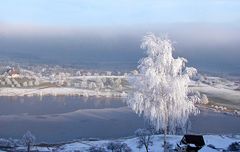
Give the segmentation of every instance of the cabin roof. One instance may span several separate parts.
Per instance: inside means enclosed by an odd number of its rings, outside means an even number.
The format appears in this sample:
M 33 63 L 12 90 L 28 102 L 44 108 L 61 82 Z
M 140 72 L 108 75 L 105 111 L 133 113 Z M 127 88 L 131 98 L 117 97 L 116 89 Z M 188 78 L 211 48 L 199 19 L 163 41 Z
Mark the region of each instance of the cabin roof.
M 184 135 L 181 141 L 181 143 L 186 144 L 193 144 L 198 147 L 201 147 L 205 145 L 204 139 L 202 135 Z

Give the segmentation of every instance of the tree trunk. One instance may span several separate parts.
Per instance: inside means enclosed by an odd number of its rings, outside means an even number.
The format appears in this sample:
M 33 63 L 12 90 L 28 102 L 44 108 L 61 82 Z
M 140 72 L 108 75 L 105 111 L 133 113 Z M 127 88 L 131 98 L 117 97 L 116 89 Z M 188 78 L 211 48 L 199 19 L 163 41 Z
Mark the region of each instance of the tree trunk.
M 28 144 L 27 147 L 27 152 L 30 152 L 30 144 Z
M 146 152 L 149 152 L 148 146 L 145 145 Z
M 164 152 L 167 152 L 167 143 L 166 139 L 167 131 L 167 125 L 164 129 Z
M 167 139 L 166 139 L 168 124 L 168 115 L 167 108 L 168 110 L 167 105 L 164 106 L 166 106 L 165 109 L 165 120 L 164 133 L 164 143 L 163 148 L 164 146 L 164 152 L 165 152 L 169 151 L 167 149 Z

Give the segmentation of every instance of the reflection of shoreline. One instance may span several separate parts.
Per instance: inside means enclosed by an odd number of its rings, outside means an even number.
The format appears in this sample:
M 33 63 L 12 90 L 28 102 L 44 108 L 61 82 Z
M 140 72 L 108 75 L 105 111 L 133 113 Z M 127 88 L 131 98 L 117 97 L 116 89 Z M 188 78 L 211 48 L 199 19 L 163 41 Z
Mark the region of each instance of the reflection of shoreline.
M 122 137 L 127 137 L 132 135 L 135 129 L 139 128 L 144 127 L 145 124 L 143 119 L 139 117 L 130 109 L 126 107 L 121 107 L 117 108 L 97 109 L 84 109 L 66 113 L 35 116 L 33 115 L 8 115 L 0 117 L 2 123 L 8 124 L 12 124 L 11 127 L 8 126 L 0 128 L 0 131 L 8 133 L 5 137 L 12 137 L 12 130 L 18 130 L 19 138 L 25 127 L 30 127 L 32 132 L 37 136 L 39 141 L 55 142 L 60 141 L 67 141 L 73 139 L 80 138 L 91 138 L 110 139 L 114 139 Z M 197 134 L 239 134 L 239 126 L 238 122 L 240 118 L 233 116 L 229 115 L 225 115 L 221 113 L 214 113 L 216 112 L 201 109 L 201 114 L 192 117 L 192 124 L 191 122 L 192 129 L 188 131 Z M 51 130 L 51 132 L 41 129 L 45 126 L 47 126 L 47 129 Z M 63 129 L 68 134 L 62 134 Z M 105 135 L 106 130 L 107 126 L 109 131 Z M 20 124 L 23 126 L 20 128 L 16 128 Z M 127 132 L 121 132 L 121 131 L 127 129 Z M 97 130 L 100 132 L 95 132 L 92 130 Z M 75 136 L 77 132 L 80 136 Z M 67 132 L 70 128 L 71 132 Z M 117 131 L 118 135 L 115 134 Z M 220 128 L 222 130 L 217 130 Z
M 1 88 L 0 91 L 0 96 L 82 96 L 87 97 L 91 96 L 102 97 L 126 97 L 127 94 L 125 92 L 109 91 L 104 91 L 90 90 L 73 88 L 55 87 L 51 87 L 53 88 L 44 88 L 40 89 L 36 88 L 29 89 L 15 88 Z
M 25 132 L 24 128 L 29 128 L 40 141 L 52 142 L 63 141 L 79 138 L 97 138 L 106 139 L 110 138 L 113 139 L 123 137 L 131 136 L 136 129 L 142 127 L 146 124 L 142 118 L 137 116 L 130 108 L 120 106 L 110 108 L 109 106 L 99 109 L 94 109 L 83 106 L 85 109 L 72 110 L 67 112 L 55 113 L 50 114 L 46 113 L 37 115 L 35 114 L 24 114 L 20 115 L 16 114 L 4 115 L 0 116 L 0 121 L 2 125 L 0 130 L 2 137 L 21 137 L 23 132 Z M 240 117 L 238 117 L 221 113 L 217 113 L 208 109 L 198 108 L 202 111 L 199 115 L 191 117 L 192 122 L 191 124 L 193 129 L 189 130 L 193 133 L 226 134 L 239 134 L 239 123 L 235 123 L 239 121 Z M 74 102 L 80 98 L 91 100 L 95 102 L 99 102 L 106 101 L 103 99 L 109 100 L 110 104 L 113 104 L 113 98 L 97 97 L 88 97 L 88 98 L 76 96 L 65 96 L 67 102 Z M 47 106 L 53 106 L 54 109 L 60 106 L 56 104 L 51 104 L 44 96 L 43 103 L 50 104 Z M 65 97 L 63 96 L 51 96 L 50 99 L 56 100 L 56 102 Z M 38 103 L 34 99 L 39 97 L 16 97 L 16 101 L 21 98 L 32 99 L 35 103 Z M 37 104 L 37 110 L 38 108 L 42 111 L 47 109 Z M 22 106 L 24 111 L 29 103 L 28 102 Z M 109 131 L 105 134 L 107 126 Z M 12 97 L 4 97 L 8 99 Z M 121 102 L 121 100 L 117 100 L 117 102 Z M 67 131 L 71 129 L 71 133 Z M 124 132 L 120 131 L 124 129 Z M 21 125 L 21 127 L 17 126 Z
M 20 88 L 1 88 L 0 91 L 0 96 L 13 97 L 22 97 L 26 96 L 29 97 L 34 96 L 38 96 L 41 98 L 47 96 L 54 96 L 58 97 L 71 96 L 80 96 L 88 98 L 88 97 L 105 98 L 124 98 L 128 95 L 127 94 L 126 92 L 115 91 L 111 90 L 105 91 L 91 90 L 75 88 L 59 87 L 51 87 L 47 88 L 26 88 L 28 89 Z M 214 92 L 208 87 L 203 87 L 210 92 L 203 91 L 205 92 L 203 92 L 202 87 L 191 87 L 195 90 L 202 92 L 207 94 L 210 100 L 209 99 L 210 102 L 206 105 L 196 105 L 199 107 L 205 108 L 216 112 L 220 112 L 225 114 L 229 114 L 233 115 L 240 116 L 240 113 L 238 105 L 234 105 L 236 99 L 233 99 L 233 101 L 228 100 L 224 99 L 221 95 L 217 94 L 216 90 L 215 88 Z M 221 89 L 220 93 L 224 89 Z

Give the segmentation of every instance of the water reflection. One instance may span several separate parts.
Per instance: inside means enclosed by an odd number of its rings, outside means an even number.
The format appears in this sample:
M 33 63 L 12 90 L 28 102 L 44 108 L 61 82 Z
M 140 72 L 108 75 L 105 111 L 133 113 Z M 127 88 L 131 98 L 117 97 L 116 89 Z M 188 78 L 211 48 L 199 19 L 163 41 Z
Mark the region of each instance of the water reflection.
M 7 115 L 14 114 L 16 115 L 26 113 L 30 115 L 38 115 L 55 114 L 59 114 L 68 112 L 72 112 L 81 109 L 94 109 L 115 108 L 116 108 L 124 106 L 126 105 L 119 99 L 115 98 L 116 99 L 106 98 L 97 98 L 97 99 L 93 97 L 85 98 L 87 97 L 67 96 L 69 97 L 63 96 L 46 96 L 42 97 L 42 99 L 39 97 L 36 96 L 32 97 L 0 97 L 0 115 Z
M 38 97 L 0 97 L 0 138 L 21 138 L 24 133 L 28 130 L 37 136 L 38 141 L 56 142 L 70 140 L 78 138 L 117 138 L 129 136 L 132 136 L 136 129 L 148 126 L 148 124 L 142 118 L 137 115 L 123 103 L 121 99 L 105 98 L 96 98 L 92 97 L 88 98 L 73 96 L 61 96 L 57 97 L 49 96 L 44 96 L 42 100 Z M 191 118 L 192 126 L 190 132 L 195 133 L 228 134 L 234 133 L 235 134 L 240 133 L 240 117 L 237 117 L 205 110 L 201 110 L 200 115 Z

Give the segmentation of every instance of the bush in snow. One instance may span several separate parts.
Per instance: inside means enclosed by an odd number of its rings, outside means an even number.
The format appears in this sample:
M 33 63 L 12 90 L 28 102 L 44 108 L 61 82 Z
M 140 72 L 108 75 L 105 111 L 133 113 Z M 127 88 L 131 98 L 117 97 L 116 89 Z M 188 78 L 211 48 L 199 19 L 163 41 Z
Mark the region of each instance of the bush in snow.
M 240 151 L 240 142 L 236 142 L 232 143 L 230 146 L 229 144 L 228 151 Z
M 1 137 L 0 142 L 0 147 L 12 147 L 21 146 L 22 145 L 21 141 L 17 139 L 13 139 L 11 138 L 7 140 L 8 139 L 2 139 Z
M 132 151 L 130 147 L 125 143 L 113 142 L 109 142 L 107 145 L 107 149 L 112 151 L 113 152 L 131 152 Z
M 133 70 L 132 72 L 131 70 L 131 74 L 136 75 L 140 74 L 139 73 L 137 70 Z
M 160 131 L 158 130 L 157 132 L 154 126 L 150 124 L 150 125 L 145 129 L 149 131 L 154 135 L 155 134 L 159 134 Z
M 87 80 L 83 80 L 81 83 L 81 88 L 87 88 L 88 86 Z
M 115 80 L 115 85 L 117 88 L 120 84 L 121 86 L 122 80 L 119 78 Z
M 27 85 L 29 84 L 25 81 L 26 82 L 23 82 L 22 86 L 25 87 L 29 86 Z
M 123 90 L 123 86 L 121 85 L 119 85 L 118 88 L 119 90 Z
M 35 80 L 34 83 L 35 86 L 39 86 L 40 84 L 39 80 Z
M 90 76 L 93 75 L 89 72 L 88 71 L 86 75 L 88 76 Z
M 97 87 L 100 89 L 103 89 L 104 88 L 104 84 L 101 79 L 98 79 L 96 83 L 97 83 Z
M 139 61 L 140 65 L 138 67 L 139 75 L 131 75 L 128 77 L 129 83 L 132 88 L 132 92 L 129 93 L 127 101 L 128 105 L 137 113 L 141 116 L 141 114 L 146 118 L 154 125 L 156 130 L 164 130 L 164 145 L 166 142 L 166 134 L 172 133 L 172 134 L 176 133 L 176 128 L 180 128 L 184 129 L 185 124 L 191 114 L 196 114 L 200 111 L 194 106 L 194 100 L 199 98 L 198 97 L 194 98 L 195 97 L 188 98 L 190 78 L 197 72 L 196 69 L 192 68 L 185 67 L 187 60 L 183 58 L 173 58 L 172 53 L 174 49 L 172 46 L 172 42 L 168 39 L 164 39 L 157 37 L 153 34 L 149 34 L 144 37 L 141 47 L 147 50 L 146 53 L 148 56 Z
M 20 88 L 22 86 L 19 84 L 20 83 L 16 84 L 16 87 Z
M 115 85 L 113 84 L 115 83 L 113 78 L 108 78 L 107 84 L 108 82 L 109 88 L 110 88 Z
M 71 83 L 67 81 L 66 84 L 67 87 L 71 87 Z
M 201 103 L 202 102 L 201 98 L 202 98 L 200 93 L 197 91 L 189 90 L 187 95 L 189 100 L 193 101 L 195 103 Z
M 91 89 L 96 89 L 97 87 L 95 82 L 90 82 L 88 88 Z
M 1 137 L 0 142 L 0 147 L 12 147 L 12 143 L 8 140 L 6 139 L 2 139 Z
M 77 71 L 76 74 L 77 76 L 81 76 L 81 74 L 82 76 L 81 71 Z
M 12 147 L 22 146 L 23 145 L 22 140 L 9 138 L 10 139 L 8 139 L 11 144 L 11 148 Z
M 112 72 L 111 71 L 107 71 L 106 74 L 107 76 L 111 76 L 112 74 Z
M 121 144 L 121 148 L 119 152 L 132 152 L 132 150 L 126 143 L 122 143 L 124 144 Z
M 35 137 L 30 131 L 28 131 L 23 135 L 22 140 L 23 143 L 26 147 L 27 145 L 27 152 L 31 152 L 30 151 L 31 146 L 34 144 L 36 138 Z
M 109 142 L 107 145 L 107 149 L 112 151 L 113 152 L 118 148 L 118 143 L 114 142 Z
M 79 86 L 80 88 L 80 84 L 78 83 L 74 83 L 74 87 L 78 88 Z
M 99 73 L 94 73 L 94 76 L 99 76 Z
M 5 86 L 6 83 L 3 81 L 1 81 L 1 85 L 4 86 Z
M 106 148 L 93 146 L 91 147 L 90 147 L 88 151 L 91 152 L 108 152 L 104 149 Z
M 138 138 L 137 144 L 137 148 L 142 148 L 144 145 L 146 152 L 150 151 L 149 150 L 149 146 L 152 146 L 153 145 L 153 141 L 152 132 L 146 129 L 139 129 L 135 131 L 135 134 Z
M 107 81 L 108 80 L 104 77 L 101 79 L 103 83 L 106 83 Z
M 28 86 L 33 86 L 33 81 L 29 80 L 31 81 L 28 81 Z
M 8 78 L 5 78 L 5 81 L 7 85 L 12 85 L 12 81 Z
M 201 98 L 201 102 L 204 104 L 208 104 L 209 102 L 208 97 L 204 94 L 202 94 Z
M 12 81 L 15 86 L 17 83 L 18 83 L 13 77 Z

